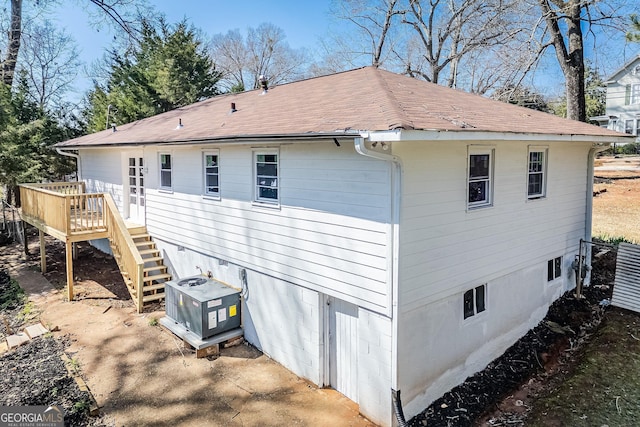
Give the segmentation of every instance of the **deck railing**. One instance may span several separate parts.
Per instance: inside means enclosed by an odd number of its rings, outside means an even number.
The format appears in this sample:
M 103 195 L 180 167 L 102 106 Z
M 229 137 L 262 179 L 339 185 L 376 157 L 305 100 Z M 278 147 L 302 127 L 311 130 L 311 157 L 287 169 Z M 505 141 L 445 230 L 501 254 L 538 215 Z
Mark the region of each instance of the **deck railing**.
M 140 312 L 143 304 L 144 262 L 110 194 L 106 193 L 85 193 L 84 182 L 66 183 L 24 184 L 20 186 L 22 210 L 22 216 L 28 222 L 32 223 L 42 230 L 68 242 L 89 239 L 94 235 L 109 238 L 114 254 L 120 268 L 128 280 L 127 284 L 135 293 L 137 307 Z
M 84 182 L 76 183 L 25 184 L 20 186 L 21 195 L 22 215 L 35 220 L 67 236 L 82 232 L 86 233 L 104 231 L 106 227 L 103 214 L 104 208 L 104 193 L 84 193 Z
M 107 193 L 108 194 L 104 194 L 105 207 L 105 217 L 107 224 L 108 236 L 111 243 L 114 255 L 122 271 L 126 272 L 131 283 L 127 284 L 135 291 L 136 302 L 138 312 L 141 312 L 143 304 L 144 268 L 144 262 L 127 228 L 125 223 L 116 206 L 111 195 Z

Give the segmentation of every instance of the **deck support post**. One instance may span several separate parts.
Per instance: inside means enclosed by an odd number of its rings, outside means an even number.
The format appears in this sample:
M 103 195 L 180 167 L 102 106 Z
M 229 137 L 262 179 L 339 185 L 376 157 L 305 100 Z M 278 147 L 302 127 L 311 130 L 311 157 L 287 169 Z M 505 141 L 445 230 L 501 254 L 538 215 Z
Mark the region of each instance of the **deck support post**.
M 20 223 L 22 227 L 23 240 L 25 257 L 29 255 L 30 255 L 28 247 L 28 240 L 26 222 L 24 221 L 20 221 Z M 18 234 L 17 231 L 16 234 Z M 15 225 L 15 220 L 14 223 Z
M 41 272 L 44 274 L 47 270 L 46 262 L 46 258 L 45 237 L 43 230 L 39 230 L 40 255 Z
M 74 296 L 73 289 L 74 282 L 73 279 L 73 249 L 72 251 L 73 246 L 72 242 L 66 241 L 66 264 L 67 286 L 67 291 L 68 301 L 72 301 Z
M 75 243 L 72 243 L 72 256 L 73 260 L 77 260 L 78 251 L 77 250 L 77 242 L 73 242 Z

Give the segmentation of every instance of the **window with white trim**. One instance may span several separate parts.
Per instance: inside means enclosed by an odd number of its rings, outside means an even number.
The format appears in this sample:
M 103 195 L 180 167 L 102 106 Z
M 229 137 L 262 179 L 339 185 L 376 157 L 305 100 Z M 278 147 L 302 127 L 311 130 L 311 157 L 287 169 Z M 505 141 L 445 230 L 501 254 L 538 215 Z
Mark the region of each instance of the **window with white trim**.
M 562 256 L 554 258 L 548 261 L 548 283 L 562 276 Z
M 528 156 L 528 164 L 527 195 L 529 199 L 536 199 L 546 197 L 546 181 L 547 159 L 547 155 L 548 149 L 545 147 L 529 147 Z
M 463 309 L 464 319 L 474 316 L 486 310 L 486 284 L 484 284 L 469 290 L 464 293 L 463 298 Z
M 490 148 L 470 147 L 468 158 L 468 180 L 467 205 L 469 209 L 489 206 L 492 204 L 493 192 L 493 164 L 494 150 Z
M 627 134 L 633 135 L 635 134 L 634 130 L 635 132 L 635 120 L 631 119 L 627 119 L 629 120 L 625 120 L 625 127 L 624 132 Z
M 254 152 L 254 160 L 255 192 L 255 201 L 269 203 L 278 203 L 279 199 L 279 164 L 278 166 L 279 155 L 277 150 L 269 151 L 258 151 Z
M 639 104 L 640 102 L 640 84 L 635 84 L 631 85 L 631 104 Z
M 159 158 L 160 162 L 160 168 L 159 166 L 160 174 L 160 189 L 171 190 L 172 188 L 172 158 L 171 154 L 161 153 Z
M 205 196 L 220 197 L 219 174 L 219 151 L 208 151 L 203 153 L 204 189 Z

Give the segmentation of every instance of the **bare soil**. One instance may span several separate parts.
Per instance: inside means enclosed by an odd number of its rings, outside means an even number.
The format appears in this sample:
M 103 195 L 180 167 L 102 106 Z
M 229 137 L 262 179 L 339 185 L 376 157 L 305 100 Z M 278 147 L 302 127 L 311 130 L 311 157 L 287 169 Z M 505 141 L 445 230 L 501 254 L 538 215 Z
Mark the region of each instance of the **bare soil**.
M 45 350 L 40 348 L 35 352 L 52 355 L 52 361 L 63 351 L 74 361 L 100 407 L 101 417 L 70 424 L 120 426 L 124 425 L 183 426 L 275 426 L 286 425 L 319 426 L 333 425 L 362 427 L 374 425 L 358 414 L 358 406 L 334 390 L 318 388 L 287 370 L 248 344 L 221 349 L 220 354 L 202 359 L 196 359 L 194 350 L 185 347 L 181 340 L 163 328 L 155 325 L 164 312 L 160 310 L 137 313 L 113 260 L 85 243 L 78 246 L 78 257 L 74 264 L 76 298 L 70 302 L 64 299 L 65 272 L 64 251 L 61 244 L 47 238 L 47 276 L 59 289 L 30 297 L 41 321 L 46 325 L 60 328 L 50 339 L 63 345 Z M 30 249 L 32 255 L 25 258 L 16 244 L 0 248 L 0 263 L 4 263 L 23 276 L 39 276 L 38 239 L 32 235 Z M 52 381 L 59 376 L 57 366 L 44 364 L 42 371 L 28 367 L 40 363 L 32 352 L 26 352 L 17 358 L 25 363 L 20 384 Z M 15 392 L 14 405 L 23 402 L 30 393 L 28 387 L 23 387 L 24 395 Z M 73 408 L 83 407 L 81 398 L 65 391 L 76 403 L 65 409 L 71 414 Z M 39 393 L 44 405 L 52 398 L 45 393 Z M 0 403 L 5 392 L 0 389 Z M 44 385 L 50 391 L 56 386 Z

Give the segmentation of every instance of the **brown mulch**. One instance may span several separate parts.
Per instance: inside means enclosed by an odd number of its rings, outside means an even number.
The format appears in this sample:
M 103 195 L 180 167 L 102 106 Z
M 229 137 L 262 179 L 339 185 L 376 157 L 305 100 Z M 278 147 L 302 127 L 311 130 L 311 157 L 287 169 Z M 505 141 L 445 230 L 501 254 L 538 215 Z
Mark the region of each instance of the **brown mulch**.
M 552 304 L 544 320 L 480 372 L 475 374 L 434 402 L 422 413 L 409 420 L 409 426 L 452 426 L 459 427 L 479 425 L 524 425 L 526 411 L 523 399 L 530 398 L 543 391 L 554 376 L 566 374 L 572 366 L 580 350 L 599 324 L 606 308 L 601 302 L 611 298 L 613 277 L 615 273 L 615 252 L 611 251 L 593 260 L 592 285 L 584 290 L 584 299 L 576 299 L 572 290 L 568 292 Z

